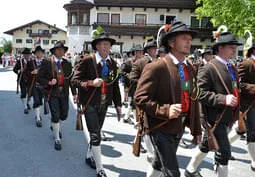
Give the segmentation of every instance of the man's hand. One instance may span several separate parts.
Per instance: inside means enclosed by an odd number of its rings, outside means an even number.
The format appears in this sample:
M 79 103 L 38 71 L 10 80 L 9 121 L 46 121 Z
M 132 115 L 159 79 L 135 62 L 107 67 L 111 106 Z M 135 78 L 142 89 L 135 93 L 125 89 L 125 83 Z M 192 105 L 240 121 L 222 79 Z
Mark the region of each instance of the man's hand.
M 56 85 L 57 81 L 56 79 L 52 79 L 52 80 L 48 82 L 48 85 L 52 85 L 50 86 Z
M 73 102 L 76 104 L 78 101 L 78 95 L 76 94 L 77 95 L 73 95 Z
M 230 94 L 226 96 L 226 106 L 235 107 L 237 106 L 238 102 L 238 100 L 234 95 Z
M 182 110 L 181 108 L 181 104 L 174 104 L 170 106 L 169 113 L 169 119 L 171 119 L 178 118 L 178 117 L 180 114 Z
M 32 74 L 37 74 L 38 73 L 38 69 L 34 69 L 31 73 Z
M 102 85 L 103 81 L 101 78 L 96 78 L 95 80 L 94 78 L 92 85 L 95 87 L 100 87 Z

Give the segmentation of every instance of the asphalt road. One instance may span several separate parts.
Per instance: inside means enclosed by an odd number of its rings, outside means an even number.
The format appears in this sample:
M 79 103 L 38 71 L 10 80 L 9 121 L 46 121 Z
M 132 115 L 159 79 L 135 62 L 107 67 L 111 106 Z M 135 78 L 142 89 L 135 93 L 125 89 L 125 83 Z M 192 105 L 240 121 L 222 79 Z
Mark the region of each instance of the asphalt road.
M 0 177 L 95 177 L 95 171 L 85 165 L 84 160 L 87 147 L 87 132 L 79 132 L 75 130 L 75 112 L 76 108 L 70 100 L 70 107 L 69 116 L 61 128 L 63 136 L 62 145 L 62 151 L 54 151 L 54 140 L 53 135 L 49 128 L 50 126 L 50 117 L 42 114 L 43 120 L 43 127 L 38 129 L 35 125 L 35 116 L 32 110 L 27 116 L 23 112 L 23 108 L 22 103 L 19 97 L 16 93 L 16 75 L 12 72 L 12 68 L 4 69 L 0 67 L 0 164 Z M 109 140 L 102 142 L 103 163 L 108 177 L 145 177 L 147 168 L 149 164 L 146 160 L 146 154 L 142 154 L 140 158 L 132 156 L 132 148 L 131 144 L 136 133 L 132 125 L 125 124 L 117 121 L 115 109 L 109 108 L 103 129 Z M 233 155 L 238 159 L 235 161 L 230 161 L 229 168 L 229 177 L 255 177 L 255 173 L 250 170 L 250 162 L 245 141 L 239 140 L 232 145 Z M 190 159 L 190 157 L 195 151 L 194 146 L 187 149 L 180 147 L 178 150 L 178 156 L 181 173 L 183 174 L 184 170 Z M 212 176 L 216 176 L 213 170 L 213 155 L 211 152 L 204 160 L 201 166 L 201 174 L 205 177 Z M 183 138 L 190 142 L 191 138 L 186 131 Z M 124 107 L 123 112 L 125 113 Z

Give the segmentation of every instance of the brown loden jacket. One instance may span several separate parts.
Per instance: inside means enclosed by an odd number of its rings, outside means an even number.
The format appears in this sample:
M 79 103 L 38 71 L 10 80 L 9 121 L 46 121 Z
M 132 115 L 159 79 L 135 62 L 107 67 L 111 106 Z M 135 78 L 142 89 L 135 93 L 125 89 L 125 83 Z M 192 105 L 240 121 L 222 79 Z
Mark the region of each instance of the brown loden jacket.
M 178 134 L 183 133 L 185 127 L 183 126 L 185 125 L 189 127 L 193 136 L 201 135 L 201 127 L 199 115 L 199 109 L 197 100 L 191 102 L 191 107 L 189 111 L 184 124 L 182 122 L 182 118 L 169 119 L 169 109 L 171 104 L 181 103 L 181 84 L 177 66 L 173 62 L 168 54 L 165 58 L 167 64 L 161 59 L 146 65 L 143 71 L 137 86 L 134 99 L 137 106 L 145 111 L 145 128 L 149 129 L 154 132 L 161 131 L 172 134 Z M 192 92 L 191 95 L 194 99 L 196 96 L 196 78 L 195 71 L 190 63 L 186 66 L 188 67 L 189 77 Z M 161 127 L 155 129 L 155 127 L 165 121 L 169 121 Z M 167 65 L 168 65 L 170 69 L 169 71 Z

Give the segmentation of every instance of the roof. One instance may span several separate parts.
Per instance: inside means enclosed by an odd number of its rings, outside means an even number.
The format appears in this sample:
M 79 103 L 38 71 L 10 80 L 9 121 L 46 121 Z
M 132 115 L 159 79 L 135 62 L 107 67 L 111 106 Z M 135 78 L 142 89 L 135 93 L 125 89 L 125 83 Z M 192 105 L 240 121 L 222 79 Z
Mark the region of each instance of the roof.
M 40 20 L 36 20 L 34 21 L 33 21 L 29 23 L 23 25 L 10 30 L 3 32 L 6 34 L 13 35 L 14 32 L 21 29 L 25 28 L 32 25 L 40 23 L 40 24 L 44 24 L 51 27 L 56 29 L 60 31 L 66 32 L 66 31 L 57 27 L 53 25 L 51 25 L 47 23 Z
M 151 8 L 164 8 L 175 9 L 173 8 L 180 9 L 195 9 L 196 7 L 196 0 L 130 0 L 126 1 L 120 0 L 94 0 L 95 7 L 96 6 L 117 7 L 132 7 Z

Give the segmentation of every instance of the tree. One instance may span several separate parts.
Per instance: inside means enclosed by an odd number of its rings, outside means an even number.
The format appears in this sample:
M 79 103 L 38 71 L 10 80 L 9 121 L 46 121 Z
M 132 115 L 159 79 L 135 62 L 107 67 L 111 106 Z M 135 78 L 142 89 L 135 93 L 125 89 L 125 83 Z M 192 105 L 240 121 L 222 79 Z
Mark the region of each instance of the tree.
M 7 41 L 4 37 L 2 41 L 3 47 L 4 54 L 5 53 L 12 53 L 12 41 L 8 40 Z
M 244 32 L 247 29 L 251 31 L 254 36 L 255 34 L 255 0 L 198 0 L 196 1 L 197 5 L 197 8 L 195 12 L 200 20 L 203 17 L 211 17 L 211 21 L 215 28 L 221 25 L 225 25 L 227 26 L 229 31 L 233 32 L 236 35 L 243 38 Z

